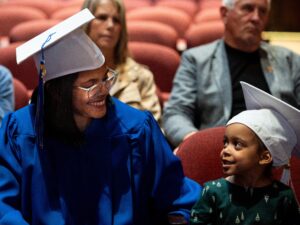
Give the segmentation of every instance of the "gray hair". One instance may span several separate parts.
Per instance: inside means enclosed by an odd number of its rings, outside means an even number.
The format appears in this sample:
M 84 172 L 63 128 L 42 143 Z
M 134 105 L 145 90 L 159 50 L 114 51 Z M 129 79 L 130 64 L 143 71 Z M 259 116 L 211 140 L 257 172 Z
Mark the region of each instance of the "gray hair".
M 232 9 L 234 6 L 234 4 L 239 0 L 222 0 L 222 5 L 228 8 Z M 268 9 L 270 9 L 271 5 L 271 0 L 267 0 L 268 2 Z

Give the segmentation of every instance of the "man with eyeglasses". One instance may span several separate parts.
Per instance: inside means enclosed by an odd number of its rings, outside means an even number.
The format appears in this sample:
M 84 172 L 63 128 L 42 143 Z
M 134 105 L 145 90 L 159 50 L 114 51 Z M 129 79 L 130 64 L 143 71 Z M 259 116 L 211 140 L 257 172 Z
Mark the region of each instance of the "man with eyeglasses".
M 163 127 L 167 137 L 175 148 L 184 140 L 199 130 L 211 127 L 222 126 L 232 117 L 245 109 L 245 104 L 243 97 L 240 81 L 244 81 L 253 85 L 296 107 L 300 107 L 300 56 L 287 49 L 262 42 L 261 36 L 267 22 L 271 4 L 271 0 L 223 0 L 220 12 L 225 28 L 223 39 L 218 40 L 208 44 L 190 49 L 183 53 L 181 63 L 174 78 L 173 87 L 169 100 L 165 106 L 163 116 Z

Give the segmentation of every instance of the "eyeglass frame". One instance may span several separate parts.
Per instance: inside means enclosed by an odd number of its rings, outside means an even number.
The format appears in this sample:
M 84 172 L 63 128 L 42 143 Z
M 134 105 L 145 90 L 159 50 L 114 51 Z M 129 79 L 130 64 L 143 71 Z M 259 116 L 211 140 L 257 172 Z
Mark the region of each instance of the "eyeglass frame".
M 97 88 L 97 86 L 101 87 L 102 88 L 103 86 L 106 87 L 105 85 L 106 83 L 107 82 L 113 79 L 113 84 L 108 88 L 107 88 L 108 92 L 110 89 L 114 84 L 118 76 L 118 72 L 114 70 L 109 67 L 106 67 L 107 71 L 106 69 L 105 76 L 108 72 L 112 72 L 113 76 L 109 77 L 107 77 L 104 81 L 102 80 L 96 83 L 90 87 L 87 88 L 79 86 L 75 86 L 75 87 L 88 93 L 92 90 L 96 88 Z M 99 86 L 100 84 L 101 86 Z

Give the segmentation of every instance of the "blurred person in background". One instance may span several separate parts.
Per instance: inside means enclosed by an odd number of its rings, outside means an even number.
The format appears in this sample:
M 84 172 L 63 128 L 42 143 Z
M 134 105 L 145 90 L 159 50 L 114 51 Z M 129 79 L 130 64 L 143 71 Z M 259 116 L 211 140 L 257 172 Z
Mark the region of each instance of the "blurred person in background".
M 14 111 L 14 94 L 13 77 L 10 71 L 5 67 L 1 65 L 0 66 L 0 127 L 3 118 L 6 113 Z
M 255 86 L 292 105 L 299 109 L 300 103 L 300 56 L 285 48 L 271 45 L 262 41 L 262 33 L 267 23 L 271 5 L 271 0 L 223 0 L 220 12 L 225 28 L 223 39 L 218 40 L 208 44 L 189 49 L 183 53 L 181 62 L 174 79 L 172 91 L 169 100 L 165 105 L 163 119 L 163 128 L 169 140 L 175 148 L 184 140 L 197 131 L 206 128 L 225 125 L 229 119 L 245 109 L 245 104 L 239 82 L 244 81 Z
M 142 110 L 147 110 L 151 112 L 157 121 L 160 121 L 161 115 L 161 110 L 159 100 L 156 91 L 156 86 L 154 81 L 154 77 L 151 71 L 144 66 L 139 64 L 130 57 L 128 47 L 128 38 L 125 13 L 125 9 L 122 0 L 85 0 L 83 4 L 82 8 L 87 8 L 94 14 L 95 19 L 85 26 L 85 31 L 101 50 L 105 56 L 107 65 L 111 68 L 115 69 L 119 74 L 116 82 L 114 86 L 110 91 L 110 95 L 115 97 L 125 103 Z

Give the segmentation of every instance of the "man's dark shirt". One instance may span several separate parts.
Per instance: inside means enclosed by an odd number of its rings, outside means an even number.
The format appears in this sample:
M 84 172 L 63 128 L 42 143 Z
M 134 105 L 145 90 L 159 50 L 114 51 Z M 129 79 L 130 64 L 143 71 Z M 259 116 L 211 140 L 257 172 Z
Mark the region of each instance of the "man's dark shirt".
M 241 51 L 233 48 L 225 44 L 225 47 L 228 59 L 230 72 L 231 76 L 232 92 L 232 107 L 231 114 L 230 118 L 234 116 L 242 111 L 246 109 L 245 103 L 241 86 L 240 81 L 246 82 L 270 94 L 270 91 L 263 73 L 261 65 L 260 60 L 259 50 L 250 53 Z

